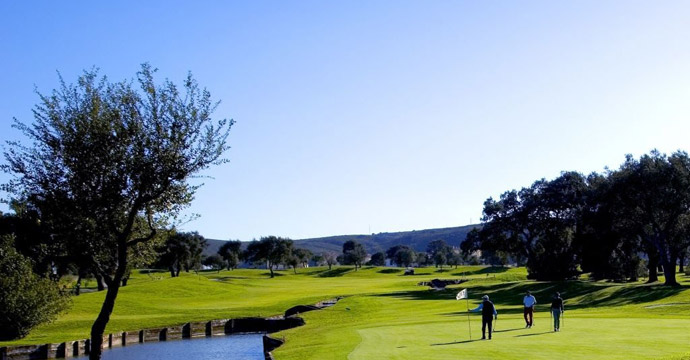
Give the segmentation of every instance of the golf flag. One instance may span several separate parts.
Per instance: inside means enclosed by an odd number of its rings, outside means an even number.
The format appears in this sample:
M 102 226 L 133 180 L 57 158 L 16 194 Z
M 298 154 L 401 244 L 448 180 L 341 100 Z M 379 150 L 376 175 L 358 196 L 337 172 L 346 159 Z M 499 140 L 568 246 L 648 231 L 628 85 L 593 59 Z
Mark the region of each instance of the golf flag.
M 456 300 L 459 300 L 468 298 L 467 291 L 467 289 L 462 289 L 456 296 Z

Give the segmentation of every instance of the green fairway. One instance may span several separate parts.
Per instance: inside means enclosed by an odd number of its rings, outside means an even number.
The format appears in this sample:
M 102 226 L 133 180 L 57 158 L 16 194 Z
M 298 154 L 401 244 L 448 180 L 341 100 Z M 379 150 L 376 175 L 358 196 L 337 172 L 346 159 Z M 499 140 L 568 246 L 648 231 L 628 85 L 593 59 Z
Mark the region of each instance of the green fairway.
M 238 270 L 198 275 L 188 274 L 171 279 L 165 273 L 137 274 L 121 292 L 107 332 L 111 332 L 180 324 L 184 322 L 246 316 L 267 316 L 279 314 L 293 305 L 310 304 L 337 296 L 346 296 L 336 305 L 328 309 L 302 314 L 308 325 L 275 334 L 286 339 L 286 344 L 273 352 L 277 359 L 456 359 L 460 358 L 483 359 L 559 359 L 680 359 L 690 351 L 690 292 L 687 277 L 679 275 L 683 287 L 671 288 L 658 285 L 628 284 L 582 281 L 552 283 L 527 281 L 524 268 L 496 268 L 466 267 L 440 272 L 433 268 L 417 269 L 416 276 L 403 276 L 400 269 L 366 268 L 355 271 L 348 267 L 339 267 L 329 271 L 323 268 L 299 269 L 296 276 L 289 270 L 271 280 L 265 270 Z M 90 326 L 101 304 L 104 293 L 89 293 L 74 298 L 73 308 L 56 322 L 36 329 L 25 339 L 0 345 L 56 342 L 88 337 Z M 455 301 L 455 293 L 465 287 L 470 289 L 470 307 L 476 307 L 482 294 L 488 294 L 497 306 L 499 314 L 493 341 L 481 341 L 481 321 L 477 314 L 470 315 L 472 341 L 469 334 L 466 300 Z M 547 308 L 554 291 L 562 292 L 566 303 L 566 311 L 561 332 L 555 334 Z M 538 299 L 534 328 L 525 329 L 520 299 L 528 288 Z M 465 277 L 470 281 L 442 291 L 434 291 L 415 284 L 435 278 L 455 279 Z

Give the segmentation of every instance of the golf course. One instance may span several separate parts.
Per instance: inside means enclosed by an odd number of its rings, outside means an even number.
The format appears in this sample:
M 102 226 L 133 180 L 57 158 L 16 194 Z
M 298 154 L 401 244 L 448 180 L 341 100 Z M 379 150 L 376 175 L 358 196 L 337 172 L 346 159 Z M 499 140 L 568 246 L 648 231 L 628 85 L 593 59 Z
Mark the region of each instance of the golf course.
M 562 282 L 538 282 L 527 280 L 525 268 L 462 266 L 455 269 L 419 268 L 414 276 L 404 276 L 401 268 L 365 267 L 356 271 L 353 267 L 309 268 L 279 272 L 272 280 L 266 270 L 244 269 L 217 272 L 185 273 L 175 279 L 162 272 L 139 271 L 122 290 L 106 333 L 166 326 L 195 321 L 253 316 L 274 316 L 295 305 L 310 304 L 338 296 L 343 297 L 334 307 L 301 315 L 307 325 L 271 335 L 286 340 L 285 344 L 273 352 L 276 359 L 554 359 L 688 359 L 690 352 L 690 283 L 686 275 L 679 275 L 681 287 L 668 287 L 657 284 L 596 282 L 585 280 Z M 100 308 L 105 292 L 90 292 L 74 297 L 71 308 L 54 322 L 40 326 L 23 339 L 11 342 L 1 342 L 0 346 L 51 343 L 87 338 L 92 323 Z M 481 341 L 481 315 L 470 313 L 468 329 L 467 302 L 455 300 L 456 293 L 463 288 L 469 288 L 469 307 L 476 307 L 482 295 L 487 294 L 496 305 L 498 313 L 493 340 Z M 554 291 L 560 291 L 565 301 L 565 311 L 561 332 L 554 333 L 548 309 Z M 528 289 L 537 299 L 534 326 L 526 330 L 522 314 L 521 298 Z M 416 284 L 436 278 L 468 280 L 443 290 L 434 290 Z

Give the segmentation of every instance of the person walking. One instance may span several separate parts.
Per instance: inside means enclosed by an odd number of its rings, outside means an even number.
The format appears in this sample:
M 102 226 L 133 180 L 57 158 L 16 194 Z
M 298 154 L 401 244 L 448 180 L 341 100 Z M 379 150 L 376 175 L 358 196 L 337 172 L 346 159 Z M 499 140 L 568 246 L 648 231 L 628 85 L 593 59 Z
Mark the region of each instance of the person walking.
M 494 319 L 497 319 L 497 313 L 496 309 L 494 305 L 489 299 L 488 295 L 484 295 L 482 298 L 482 303 L 476 308 L 469 311 L 475 312 L 482 311 L 482 340 L 486 339 L 486 329 L 488 325 L 488 339 L 491 340 L 492 336 L 492 324 Z
M 555 293 L 551 306 L 551 312 L 553 316 L 554 324 L 554 332 L 560 331 L 560 320 L 561 316 L 564 312 L 563 300 L 562 299 L 559 292 Z
M 526 324 L 526 328 L 531 328 L 533 325 L 533 315 L 534 307 L 537 303 L 536 298 L 530 293 L 529 289 L 523 299 L 524 311 L 524 317 Z

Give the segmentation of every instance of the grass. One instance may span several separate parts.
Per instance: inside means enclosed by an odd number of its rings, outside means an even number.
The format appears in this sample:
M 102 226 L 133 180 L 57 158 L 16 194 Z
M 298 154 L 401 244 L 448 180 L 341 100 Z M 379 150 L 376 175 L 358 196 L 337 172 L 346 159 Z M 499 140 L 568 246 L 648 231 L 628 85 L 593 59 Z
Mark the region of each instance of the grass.
M 454 359 L 461 358 L 484 359 L 549 358 L 584 359 L 641 359 L 688 360 L 690 333 L 687 326 L 690 320 L 690 280 L 683 275 L 678 276 L 683 286 L 676 288 L 642 284 L 621 284 L 588 281 L 544 282 L 527 281 L 524 268 L 503 268 L 461 267 L 440 273 L 435 268 L 417 269 L 415 276 L 402 276 L 402 269 L 334 267 L 299 269 L 297 276 L 290 271 L 280 271 L 281 276 L 271 279 L 265 270 L 241 270 L 182 275 L 173 279 L 164 274 L 136 274 L 121 291 L 107 332 L 113 332 L 232 317 L 276 315 L 297 304 L 310 304 L 337 296 L 346 296 L 335 307 L 303 314 L 308 325 L 275 334 L 286 339 L 286 344 L 273 352 L 277 359 Z M 53 323 L 41 326 L 24 339 L 0 345 L 47 343 L 86 338 L 103 299 L 104 293 L 88 293 L 74 298 L 73 308 Z M 497 330 L 492 341 L 476 341 L 481 336 L 480 317 L 470 314 L 471 342 L 465 301 L 455 301 L 455 293 L 465 287 L 470 289 L 470 306 L 475 307 L 481 295 L 488 294 L 495 303 L 499 312 Z M 565 322 L 561 333 L 553 333 L 547 301 L 555 291 L 560 291 L 566 300 Z M 521 303 L 522 295 L 529 288 L 538 300 L 534 328 L 524 329 Z M 467 282 L 444 291 L 433 291 L 415 284 L 435 278 L 448 279 L 466 277 Z

